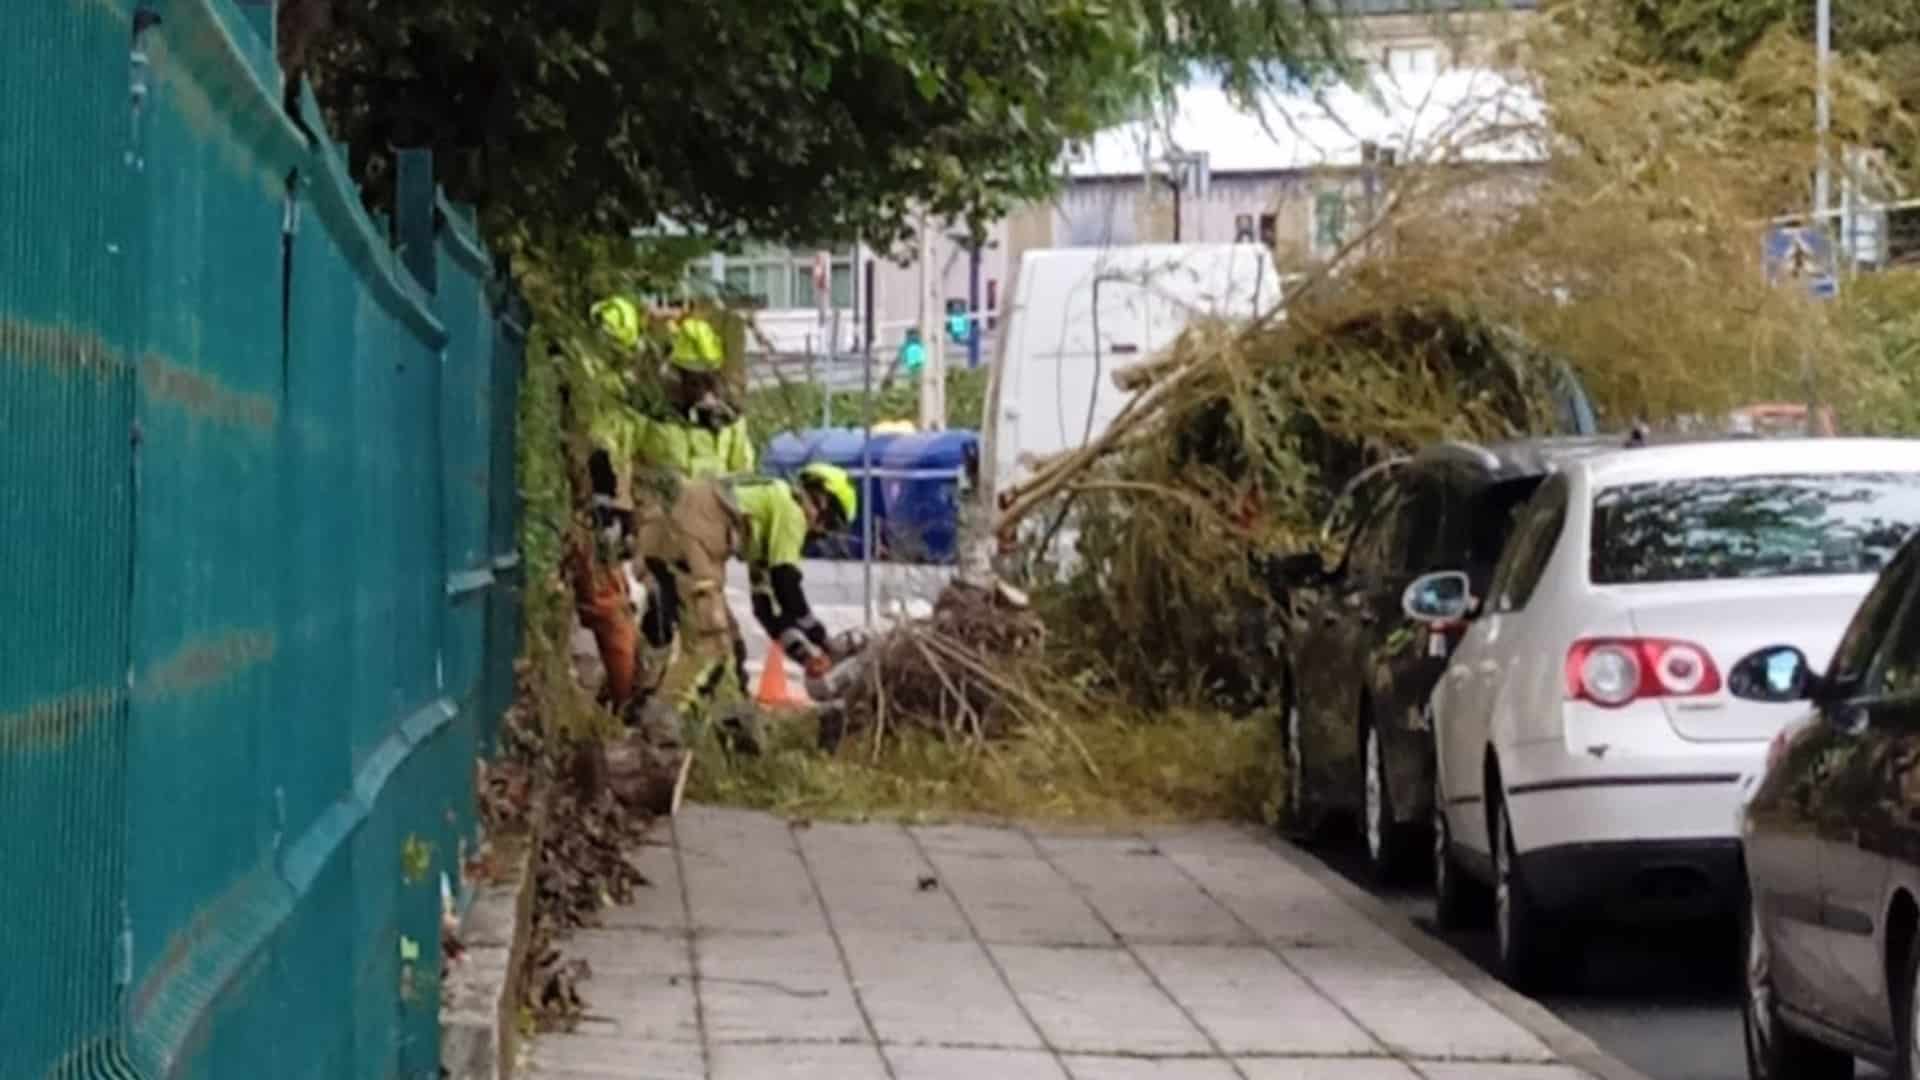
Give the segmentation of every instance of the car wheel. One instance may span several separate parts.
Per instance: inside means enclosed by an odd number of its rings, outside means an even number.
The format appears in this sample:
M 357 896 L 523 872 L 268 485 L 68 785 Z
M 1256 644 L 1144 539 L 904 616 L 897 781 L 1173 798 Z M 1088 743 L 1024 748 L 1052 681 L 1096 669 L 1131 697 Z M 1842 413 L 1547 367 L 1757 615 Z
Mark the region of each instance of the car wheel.
M 1415 846 L 1407 828 L 1397 821 L 1387 777 L 1384 749 L 1375 724 L 1368 723 L 1364 725 L 1362 829 L 1370 871 L 1376 882 L 1386 886 L 1403 881 L 1415 859 Z
M 1754 902 L 1750 901 L 1742 909 L 1744 974 L 1742 1004 L 1743 1033 L 1749 1080 L 1850 1080 L 1854 1075 L 1854 1058 L 1849 1054 L 1816 1042 L 1780 1023 L 1772 986 L 1769 951 Z M 1912 1061 L 1911 1006 L 1900 1010 L 1906 1024 L 1901 1025 L 1903 1063 Z M 1909 1079 L 1915 1075 L 1910 1064 L 1896 1075 Z M 1908 986 L 1912 985 L 1912 961 L 1907 966 Z
M 1453 855 L 1450 829 L 1442 802 L 1437 793 L 1433 813 L 1432 838 L 1433 873 L 1436 901 L 1436 922 L 1441 930 L 1456 930 L 1477 928 L 1485 924 L 1487 912 L 1487 898 L 1482 886 L 1468 877 Z
M 1901 967 L 1901 983 L 1889 989 L 1895 1011 L 1896 1065 L 1893 1075 L 1900 1080 L 1913 1080 L 1920 1075 L 1920 940 L 1908 944 L 1906 957 Z
M 1494 826 L 1495 925 L 1500 972 L 1505 981 L 1522 992 L 1536 992 L 1551 987 L 1557 980 L 1557 966 L 1565 960 L 1559 930 L 1533 899 L 1517 864 L 1517 852 L 1505 802 L 1497 802 Z

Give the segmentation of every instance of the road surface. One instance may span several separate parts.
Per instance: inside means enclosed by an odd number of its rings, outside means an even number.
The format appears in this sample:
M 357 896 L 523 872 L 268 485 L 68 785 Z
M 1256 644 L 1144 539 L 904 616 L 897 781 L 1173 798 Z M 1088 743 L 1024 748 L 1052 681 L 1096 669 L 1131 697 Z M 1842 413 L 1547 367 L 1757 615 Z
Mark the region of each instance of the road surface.
M 1748 1080 L 1742 1043 L 1740 1011 L 1740 971 L 1737 933 L 1730 918 L 1726 924 L 1685 926 L 1664 932 L 1603 931 L 1588 946 L 1583 966 L 1568 991 L 1541 998 L 1539 1002 L 1610 1053 L 1656 1080 Z M 1323 862 L 1390 905 L 1415 924 L 1491 972 L 1497 948 L 1491 930 L 1457 933 L 1442 932 L 1434 925 L 1432 893 L 1421 888 L 1381 889 L 1370 885 L 1359 852 L 1345 849 L 1316 851 Z M 1886 1074 L 1862 1063 L 1858 1076 L 1863 1080 L 1880 1080 Z

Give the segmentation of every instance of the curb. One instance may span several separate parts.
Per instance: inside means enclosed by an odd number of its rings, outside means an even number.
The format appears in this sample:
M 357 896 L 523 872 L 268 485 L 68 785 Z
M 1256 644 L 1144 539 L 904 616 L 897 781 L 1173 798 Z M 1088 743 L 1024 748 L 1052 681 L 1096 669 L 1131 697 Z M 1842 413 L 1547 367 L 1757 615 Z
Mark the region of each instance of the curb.
M 545 826 L 545 792 L 537 784 L 530 796 L 534 808 L 525 832 L 499 838 L 500 857 L 507 871 L 499 881 L 477 886 L 472 904 L 461 922 L 461 935 L 467 947 L 465 958 L 443 987 L 441 1026 L 442 1076 L 450 1080 L 511 1080 L 518 1052 L 520 999 L 527 959 L 534 891 L 534 867 Z
M 1601 1080 L 1652 1080 L 1648 1076 L 1603 1050 L 1595 1041 L 1564 1022 L 1545 1007 L 1511 989 L 1445 943 L 1429 935 L 1400 913 L 1301 849 L 1266 830 L 1257 830 L 1264 844 L 1410 950 L 1540 1040 L 1562 1062 Z

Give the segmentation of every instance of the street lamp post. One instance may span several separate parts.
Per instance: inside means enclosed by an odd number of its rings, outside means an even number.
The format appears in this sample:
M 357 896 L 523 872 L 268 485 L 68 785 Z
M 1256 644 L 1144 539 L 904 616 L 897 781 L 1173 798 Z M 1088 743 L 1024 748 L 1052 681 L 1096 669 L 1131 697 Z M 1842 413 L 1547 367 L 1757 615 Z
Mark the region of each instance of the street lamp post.
M 1160 177 L 1172 189 L 1173 203 L 1173 242 L 1177 244 L 1183 241 L 1183 224 L 1184 196 L 1190 186 L 1196 195 L 1205 196 L 1209 183 L 1208 156 L 1204 153 L 1176 152 L 1166 158 L 1167 172 Z
M 1816 130 L 1818 138 L 1818 154 L 1813 208 L 1816 223 L 1824 228 L 1827 224 L 1826 216 L 1830 208 L 1831 186 L 1828 141 L 1831 120 L 1830 111 L 1829 72 L 1831 45 L 1831 19 L 1830 0 L 1816 0 L 1817 93 L 1816 98 Z

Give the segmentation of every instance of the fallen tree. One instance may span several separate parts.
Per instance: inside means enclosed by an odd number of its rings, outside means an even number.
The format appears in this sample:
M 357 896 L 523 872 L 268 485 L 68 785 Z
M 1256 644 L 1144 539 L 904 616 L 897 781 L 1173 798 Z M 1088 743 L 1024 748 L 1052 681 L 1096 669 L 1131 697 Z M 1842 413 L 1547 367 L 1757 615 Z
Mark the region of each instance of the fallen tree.
M 1387 176 L 1379 210 L 1330 262 L 1311 268 L 1272 315 L 1242 325 L 1202 321 L 1164 355 L 1121 376 L 1133 398 L 1093 441 L 1042 464 L 1004 495 L 997 531 L 1022 542 L 1022 558 L 1008 564 L 1037 586 L 1067 670 L 1095 669 L 1130 698 L 1164 704 L 1198 699 L 1250 708 L 1277 690 L 1259 683 L 1278 649 L 1264 557 L 1294 549 L 1318 526 L 1339 487 L 1366 466 L 1442 438 L 1490 440 L 1566 429 L 1562 361 L 1580 378 L 1612 430 L 1689 415 L 1721 415 L 1742 402 L 1817 400 L 1859 418 L 1888 408 L 1887 367 L 1871 323 L 1768 282 L 1760 242 L 1770 219 L 1810 200 L 1812 59 L 1797 41 L 1773 38 L 1728 79 L 1673 80 L 1629 60 L 1615 6 L 1595 0 L 1558 6 L 1538 19 L 1519 71 L 1486 87 L 1487 100 L 1401 154 L 1405 164 Z M 1865 139 L 1866 129 L 1906 122 L 1868 77 L 1842 68 L 1835 76 L 1836 140 Z M 1074 536 L 1071 560 L 1049 550 L 1059 535 Z M 1537 106 L 1500 108 L 1494 97 L 1517 94 Z

